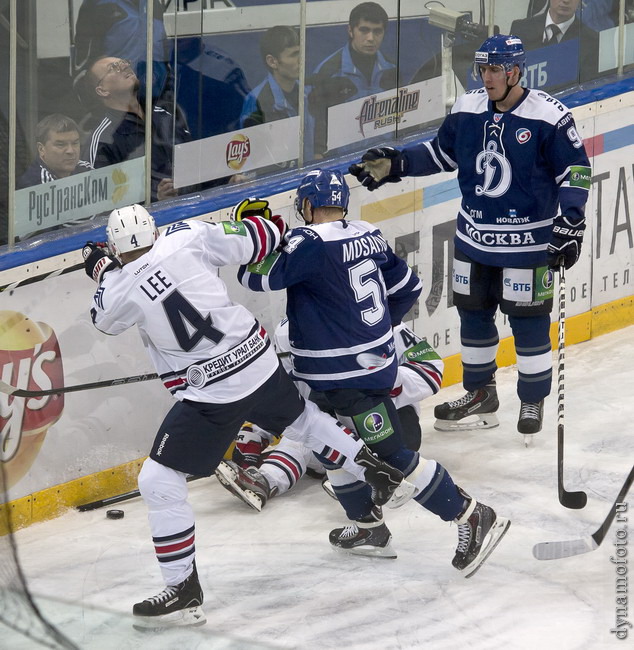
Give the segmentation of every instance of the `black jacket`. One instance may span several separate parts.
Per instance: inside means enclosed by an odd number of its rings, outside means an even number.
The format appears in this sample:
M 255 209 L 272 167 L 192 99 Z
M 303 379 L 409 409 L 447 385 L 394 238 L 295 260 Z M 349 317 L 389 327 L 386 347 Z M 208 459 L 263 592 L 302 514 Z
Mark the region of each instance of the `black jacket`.
M 598 58 L 599 34 L 582 23 L 576 16 L 573 22 L 563 36 L 560 43 L 579 38 L 579 72 L 581 81 L 585 81 L 596 77 L 598 73 Z M 544 47 L 543 38 L 546 20 L 546 13 L 529 18 L 516 20 L 512 23 L 510 33 L 520 38 L 526 50 L 532 50 Z

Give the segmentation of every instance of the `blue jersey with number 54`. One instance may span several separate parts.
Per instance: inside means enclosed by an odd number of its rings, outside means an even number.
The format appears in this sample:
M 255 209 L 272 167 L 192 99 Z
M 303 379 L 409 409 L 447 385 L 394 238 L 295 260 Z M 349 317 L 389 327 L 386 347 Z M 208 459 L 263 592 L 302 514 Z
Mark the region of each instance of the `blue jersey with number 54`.
M 257 291 L 287 289 L 287 309 L 293 377 L 304 381 L 317 391 L 339 388 L 392 388 L 398 371 L 391 326 L 398 324 L 415 302 L 421 291 L 421 282 L 404 261 L 396 256 L 379 230 L 364 221 L 340 221 L 299 227 L 287 234 L 283 252 L 274 253 L 261 263 L 240 267 L 239 278 L 244 286 Z

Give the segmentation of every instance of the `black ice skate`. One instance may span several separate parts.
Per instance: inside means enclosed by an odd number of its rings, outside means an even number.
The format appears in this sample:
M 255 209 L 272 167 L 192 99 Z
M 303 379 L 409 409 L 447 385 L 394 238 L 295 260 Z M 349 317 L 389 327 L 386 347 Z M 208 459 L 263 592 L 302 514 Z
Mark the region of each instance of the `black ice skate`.
M 277 487 L 271 488 L 267 479 L 254 467 L 242 468 L 234 462 L 222 460 L 214 473 L 221 485 L 250 507 L 259 512 L 263 509 L 269 499 L 277 493 Z
M 182 583 L 174 586 L 168 586 L 159 594 L 134 605 L 133 610 L 134 619 L 133 628 L 143 631 L 168 627 L 185 626 L 198 626 L 206 623 L 206 617 L 201 606 L 203 602 L 203 593 L 198 578 L 195 563 L 193 571 Z
M 413 497 L 416 491 L 416 487 L 404 479 L 404 475 L 400 471 L 374 455 L 368 447 L 364 445 L 359 451 L 354 459 L 356 463 L 366 468 L 365 475 L 365 481 L 372 489 L 372 500 L 375 505 L 381 506 L 386 505 L 390 508 L 397 508 Z
M 499 407 L 499 403 L 494 379 L 484 387 L 468 392 L 460 399 L 443 403 L 435 407 L 433 415 L 437 418 L 434 425 L 435 429 L 441 431 L 456 431 L 495 428 L 500 424 L 495 413 Z
M 519 433 L 524 434 L 524 440 L 526 447 L 532 443 L 532 435 L 541 431 L 542 427 L 544 400 L 537 403 L 525 402 L 521 403 L 520 411 L 517 428 Z
M 463 497 L 468 500 L 468 504 L 462 514 L 454 520 L 458 525 L 459 542 L 452 563 L 455 568 L 462 572 L 465 578 L 471 577 L 480 567 L 496 547 L 510 526 L 510 522 L 507 518 L 498 517 L 493 509 L 477 501 L 458 488 Z
M 353 522 L 342 528 L 333 529 L 330 533 L 329 538 L 331 545 L 337 549 L 353 554 L 390 559 L 396 559 L 397 555 L 393 550 L 390 543 L 391 539 L 391 534 L 383 520 L 382 511 L 380 507 L 375 506 L 369 515 L 359 520 Z

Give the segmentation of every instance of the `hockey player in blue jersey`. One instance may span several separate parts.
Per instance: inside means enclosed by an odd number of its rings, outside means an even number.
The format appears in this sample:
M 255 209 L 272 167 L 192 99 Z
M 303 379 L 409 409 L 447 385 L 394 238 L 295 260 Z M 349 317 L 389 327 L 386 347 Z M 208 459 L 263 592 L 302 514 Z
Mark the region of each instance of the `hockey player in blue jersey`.
M 549 330 L 553 299 L 554 269 L 562 264 L 568 269 L 579 259 L 585 224 L 584 209 L 591 181 L 590 164 L 570 111 L 548 93 L 521 87 L 520 82 L 525 66 L 525 54 L 520 38 L 500 34 L 487 39 L 475 54 L 474 72 L 480 76 L 484 87 L 460 96 L 433 140 L 398 150 L 390 147 L 370 149 L 350 170 L 370 191 L 406 176 L 422 176 L 457 169 L 462 201 L 457 218 L 453 280 L 453 300 L 460 316 L 463 384 L 467 393 L 462 398 L 436 406 L 437 430 L 485 428 L 499 425 L 495 413 L 499 405 L 495 387 L 496 353 L 499 340 L 495 319 L 497 308 L 508 317 L 514 335 L 518 372 L 517 392 L 521 402 L 517 428 L 527 441 L 542 428 L 544 398 L 551 392 L 552 360 Z
M 356 431 L 374 453 L 402 471 L 417 488 L 415 500 L 442 519 L 458 523 L 459 542 L 452 564 L 467 577 L 475 572 L 496 546 L 510 524 L 508 520 L 497 516 L 493 509 L 477 501 L 455 485 L 448 472 L 435 460 L 426 460 L 403 444 L 401 426 L 390 393 L 395 384 L 398 366 L 392 328 L 400 323 L 421 292 L 421 282 L 402 259 L 396 256 L 379 229 L 365 221 L 346 221 L 350 191 L 342 174 L 318 169 L 310 172 L 300 183 L 295 202 L 296 211 L 306 224 L 287 233 L 284 246 L 260 263 L 240 266 L 239 279 L 243 285 L 257 291 L 287 289 L 287 311 L 293 379 L 303 381 L 326 398 L 342 423 Z M 390 536 L 379 509 L 373 508 L 364 485 L 357 481 L 341 485 L 333 481 L 333 487 L 350 521 L 350 525 L 330 531 L 332 546 L 349 551 L 365 547 L 369 554 L 381 555 L 380 550 L 389 544 Z

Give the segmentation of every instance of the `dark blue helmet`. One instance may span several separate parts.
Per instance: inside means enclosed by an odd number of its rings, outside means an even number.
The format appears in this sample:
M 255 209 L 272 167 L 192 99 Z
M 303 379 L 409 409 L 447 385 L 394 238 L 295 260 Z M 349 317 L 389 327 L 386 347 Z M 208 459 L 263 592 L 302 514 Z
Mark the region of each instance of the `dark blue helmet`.
M 298 215 L 303 217 L 304 200 L 308 200 L 312 208 L 333 206 L 342 208 L 346 214 L 350 195 L 349 188 L 342 173 L 336 170 L 330 171 L 317 169 L 308 173 L 302 180 L 298 188 L 295 203 L 295 209 Z
M 475 53 L 474 62 L 474 74 L 479 78 L 479 66 L 484 65 L 498 65 L 504 68 L 508 72 L 512 72 L 514 66 L 518 66 L 522 75 L 524 72 L 526 57 L 523 45 L 521 39 L 513 35 L 505 35 L 500 34 L 487 38 Z

